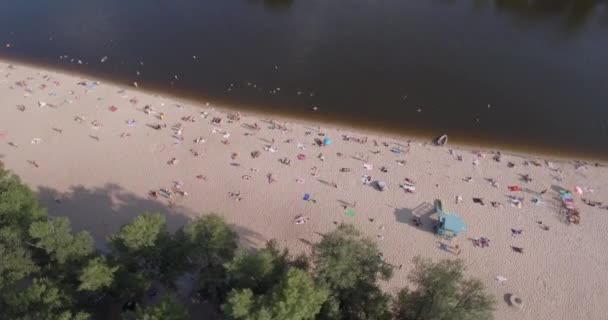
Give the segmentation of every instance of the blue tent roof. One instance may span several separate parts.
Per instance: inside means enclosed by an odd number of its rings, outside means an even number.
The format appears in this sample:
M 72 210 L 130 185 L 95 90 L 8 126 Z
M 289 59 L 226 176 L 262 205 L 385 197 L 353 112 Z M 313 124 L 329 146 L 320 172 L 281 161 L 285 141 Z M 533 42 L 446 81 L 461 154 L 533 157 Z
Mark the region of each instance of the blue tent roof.
M 446 214 L 441 216 L 441 220 L 443 221 L 443 229 L 452 231 L 456 233 L 459 233 L 465 230 L 466 230 L 466 226 L 462 218 L 459 216 L 455 214 Z

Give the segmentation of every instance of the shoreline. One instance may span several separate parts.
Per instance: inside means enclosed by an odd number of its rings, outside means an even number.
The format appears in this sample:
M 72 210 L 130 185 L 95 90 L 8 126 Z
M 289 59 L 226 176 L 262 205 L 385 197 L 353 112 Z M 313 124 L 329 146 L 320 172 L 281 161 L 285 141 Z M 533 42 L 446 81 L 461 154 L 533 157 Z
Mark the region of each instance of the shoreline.
M 407 284 L 412 258 L 418 255 L 436 260 L 457 256 L 440 248 L 447 243 L 433 232 L 434 217 L 427 207 L 437 198 L 443 201 L 445 211 L 459 213 L 466 223 L 466 233 L 448 243 L 462 248 L 461 258 L 467 267 L 466 274 L 480 279 L 497 301 L 496 320 L 519 319 L 542 320 L 583 318 L 600 319 L 608 310 L 602 302 L 608 298 L 608 279 L 599 277 L 608 263 L 605 251 L 608 205 L 587 206 L 581 198 L 597 201 L 608 199 L 608 168 L 565 159 L 554 161 L 541 156 L 476 152 L 456 146 L 436 147 L 423 141 L 378 134 L 321 125 L 321 130 L 306 121 L 270 123 L 269 116 L 245 112 L 237 119 L 237 110 L 208 107 L 115 84 L 80 85 L 84 78 L 54 71 L 15 64 L 14 70 L 0 62 L 0 91 L 4 104 L 0 118 L 0 160 L 38 194 L 50 216 L 69 216 L 74 230 L 89 229 L 98 244 L 132 218 L 144 212 L 164 213 L 171 231 L 193 218 L 210 213 L 219 213 L 239 234 L 242 248 L 262 246 L 272 238 L 293 254 L 310 252 L 310 245 L 342 222 L 355 225 L 364 235 L 376 241 L 388 263 L 402 266 L 382 288 L 391 293 Z M 559 190 L 579 187 L 583 195 L 574 194 L 574 203 L 581 212 L 581 225 L 566 225 L 560 211 Z M 501 300 L 505 294 L 515 293 L 526 301 L 523 310 L 510 307 Z M 491 238 L 491 246 L 479 249 L 472 239 Z M 331 137 L 331 144 L 317 143 Z M 512 247 L 523 248 L 523 253 L 514 251 Z
M 95 76 L 72 70 L 68 71 L 43 63 L 36 63 L 31 61 L 0 58 L 0 63 L 18 65 L 78 78 L 84 80 L 92 79 L 108 85 L 158 97 L 164 99 L 176 100 L 183 104 L 192 105 L 203 108 L 207 102 L 212 108 L 226 113 L 235 112 L 242 112 L 252 116 L 270 118 L 293 124 L 308 125 L 320 125 L 326 127 L 331 127 L 343 131 L 357 132 L 364 135 L 385 136 L 400 140 L 407 140 L 418 143 L 431 144 L 433 139 L 443 133 L 439 132 L 434 136 L 427 133 L 403 133 L 392 130 L 385 130 L 364 126 L 358 123 L 350 124 L 331 119 L 323 119 L 323 115 L 315 118 L 314 111 L 310 110 L 310 115 L 306 116 L 301 112 L 296 114 L 271 113 L 266 110 L 256 110 L 255 106 L 230 103 L 216 102 L 210 99 L 187 97 L 167 92 L 158 92 L 159 88 L 147 88 L 143 86 L 136 88 L 132 85 L 117 80 L 102 76 Z M 457 141 L 448 143 L 447 148 L 454 148 L 469 151 L 480 151 L 488 153 L 499 151 L 506 154 L 522 157 L 535 158 L 549 158 L 554 161 L 562 161 L 574 160 L 606 163 L 607 159 L 601 156 L 584 154 L 580 152 L 573 153 L 569 151 L 562 153 L 549 147 L 541 147 L 519 146 L 512 144 L 506 145 L 490 146 L 491 143 L 484 144 L 477 141 Z

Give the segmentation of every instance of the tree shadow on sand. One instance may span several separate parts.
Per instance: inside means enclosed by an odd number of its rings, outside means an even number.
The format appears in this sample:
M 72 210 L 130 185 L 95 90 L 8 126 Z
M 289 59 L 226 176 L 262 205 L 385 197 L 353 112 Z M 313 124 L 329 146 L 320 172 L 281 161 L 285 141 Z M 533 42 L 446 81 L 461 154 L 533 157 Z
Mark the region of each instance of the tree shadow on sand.
M 103 187 L 87 188 L 80 185 L 70 187 L 69 191 L 63 192 L 47 187 L 39 187 L 38 192 L 40 202 L 48 211 L 50 216 L 65 216 L 69 218 L 75 231 L 88 230 L 95 241 L 96 247 L 102 250 L 107 249 L 107 237 L 119 231 L 121 226 L 133 220 L 136 216 L 146 213 L 162 213 L 166 218 L 168 230 L 173 232 L 190 220 L 201 215 L 183 207 L 178 206 L 170 207 L 158 200 L 141 196 L 125 190 L 117 184 L 107 184 Z M 241 246 L 246 248 L 258 246 L 266 241 L 262 235 L 245 227 L 237 225 L 230 225 L 238 233 Z

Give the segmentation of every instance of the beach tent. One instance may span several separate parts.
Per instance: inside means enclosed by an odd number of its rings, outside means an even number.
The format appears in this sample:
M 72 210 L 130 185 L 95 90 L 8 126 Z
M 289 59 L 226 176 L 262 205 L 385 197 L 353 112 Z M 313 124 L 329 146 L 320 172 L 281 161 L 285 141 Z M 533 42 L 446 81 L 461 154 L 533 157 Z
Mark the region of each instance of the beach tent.
M 436 233 L 442 236 L 446 236 L 451 238 L 458 236 L 462 232 L 466 230 L 466 225 L 464 221 L 458 214 L 452 213 L 444 213 L 442 207 L 441 201 L 436 199 L 435 204 L 435 212 L 439 217 L 439 222 L 436 227 Z

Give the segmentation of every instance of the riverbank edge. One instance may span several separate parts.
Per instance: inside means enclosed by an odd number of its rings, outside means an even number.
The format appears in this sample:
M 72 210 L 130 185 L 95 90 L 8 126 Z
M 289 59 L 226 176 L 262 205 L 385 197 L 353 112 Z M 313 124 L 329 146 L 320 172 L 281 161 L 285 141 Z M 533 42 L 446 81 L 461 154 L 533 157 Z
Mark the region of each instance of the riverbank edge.
M 389 131 L 347 124 L 329 120 L 304 118 L 277 113 L 272 114 L 268 112 L 252 110 L 251 106 L 246 107 L 233 104 L 211 101 L 213 100 L 203 101 L 166 92 L 160 92 L 140 86 L 136 87 L 132 84 L 124 83 L 107 77 L 87 74 L 82 72 L 68 71 L 41 63 L 0 57 L 0 63 L 29 68 L 42 72 L 51 72 L 83 80 L 98 81 L 118 89 L 125 89 L 175 101 L 181 104 L 196 107 L 212 108 L 223 113 L 233 113 L 237 112 L 262 118 L 272 119 L 290 124 L 306 126 L 323 126 L 333 128 L 340 132 L 350 132 L 362 135 L 368 135 L 422 144 L 432 144 L 433 137 L 425 135 L 419 135 Z M 545 150 L 530 150 L 513 146 L 498 146 L 492 147 L 472 142 L 450 141 L 445 148 L 474 152 L 478 151 L 484 153 L 500 152 L 504 154 L 530 159 L 544 159 L 556 162 L 581 161 L 586 161 L 606 164 L 606 159 L 586 155 L 570 154 L 567 150 L 564 155 Z M 439 131 L 436 136 L 443 135 Z

